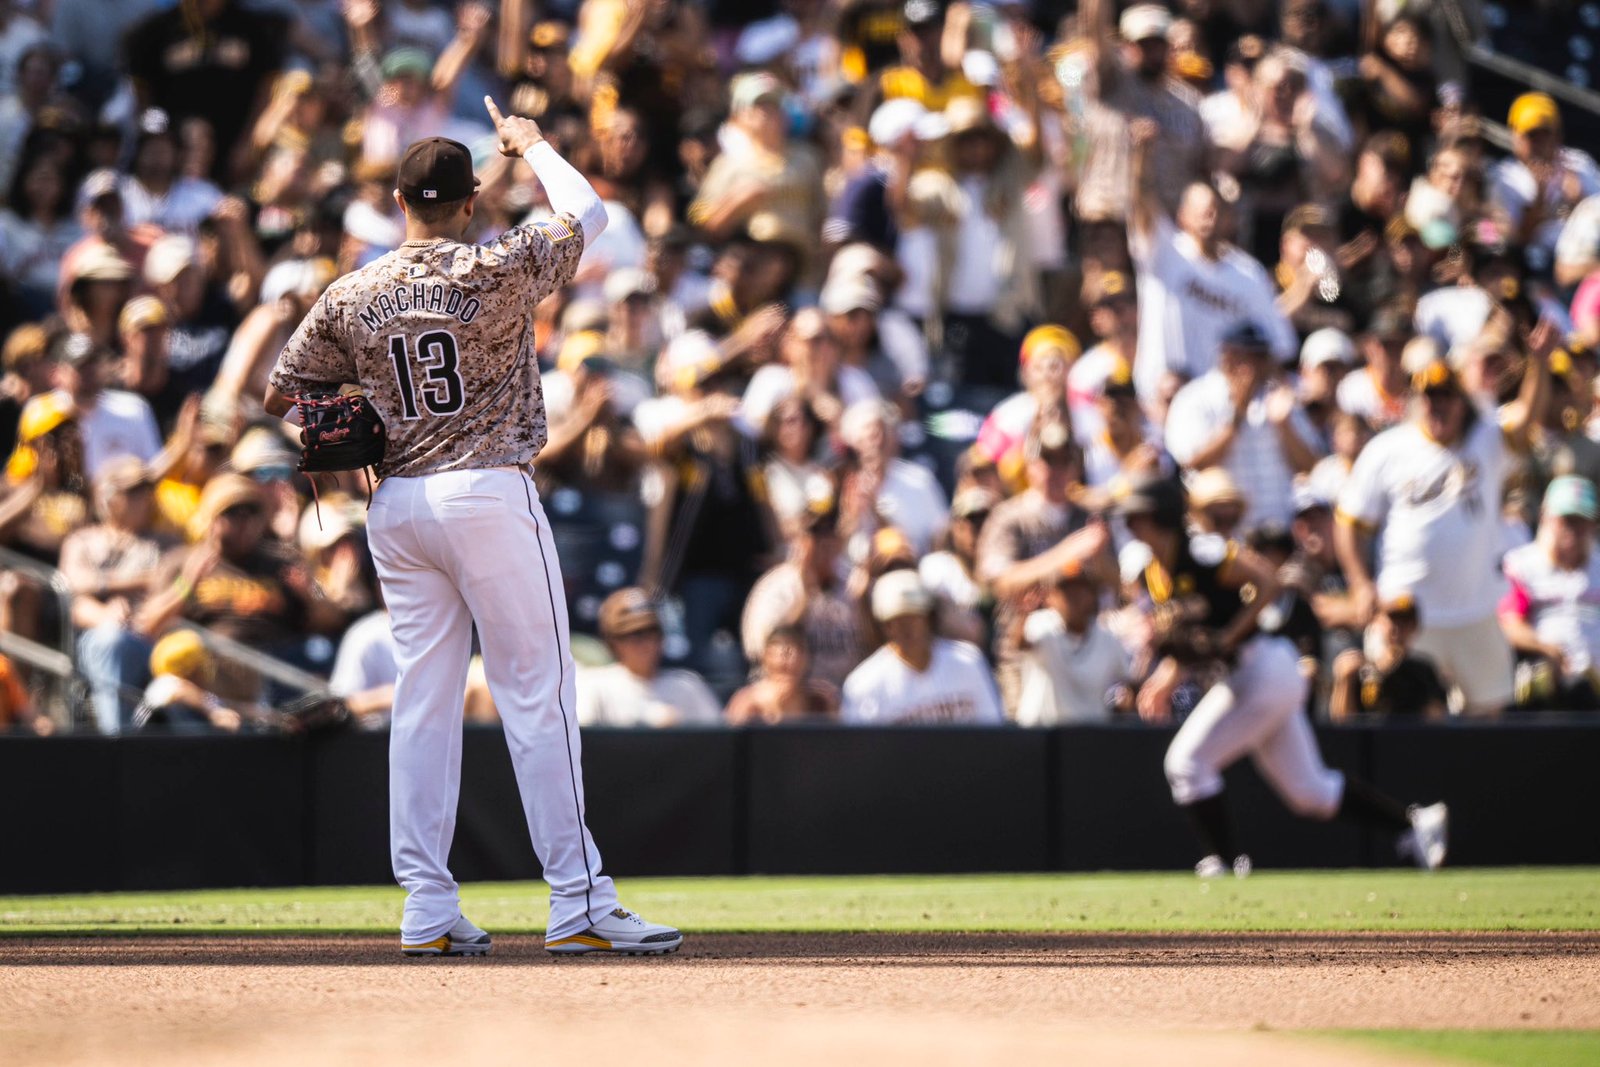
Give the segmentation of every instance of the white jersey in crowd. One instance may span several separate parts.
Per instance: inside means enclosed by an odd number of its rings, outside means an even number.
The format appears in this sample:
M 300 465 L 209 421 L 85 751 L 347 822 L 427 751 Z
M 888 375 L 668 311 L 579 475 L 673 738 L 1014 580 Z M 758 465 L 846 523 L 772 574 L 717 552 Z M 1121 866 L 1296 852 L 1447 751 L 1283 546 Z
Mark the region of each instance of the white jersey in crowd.
M 1559 647 L 1564 653 L 1569 676 L 1580 676 L 1595 666 L 1596 652 L 1600 650 L 1600 554 L 1592 551 L 1585 566 L 1580 569 L 1568 570 L 1558 568 L 1544 547 L 1536 543 L 1530 543 L 1507 553 L 1502 568 L 1510 583 L 1509 604 L 1533 626 L 1541 641 Z
M 640 678 L 619 663 L 601 667 L 580 669 L 577 674 L 577 719 L 583 726 L 658 727 L 681 725 L 713 725 L 721 720 L 721 708 L 712 692 L 698 676 L 689 671 L 668 669 L 659 671 L 650 679 Z
M 165 194 L 154 193 L 131 175 L 123 178 L 119 184 L 125 224 L 130 227 L 152 223 L 164 230 L 192 235 L 223 199 L 223 193 L 209 181 L 188 177 L 177 177 Z
M 765 430 L 767 420 L 773 408 L 797 390 L 794 372 L 789 366 L 773 364 L 762 367 L 751 379 L 742 397 L 740 412 L 750 433 L 757 436 Z M 835 384 L 841 404 L 847 408 L 858 402 L 880 400 L 880 390 L 866 371 L 852 365 L 842 365 L 837 368 Z
M 1341 519 L 1382 530 L 1377 579 L 1379 594 L 1385 599 L 1409 592 L 1416 598 L 1423 628 L 1465 626 L 1493 616 L 1504 585 L 1498 567 L 1503 544 L 1501 521 L 1502 487 L 1508 462 L 1507 445 L 1492 412 L 1482 413 L 1457 448 L 1445 448 L 1410 421 L 1375 437 L 1360 454 L 1337 501 Z
M 1244 320 L 1251 320 L 1269 337 L 1273 354 L 1280 362 L 1292 359 L 1299 349 L 1293 326 L 1276 306 L 1274 288 L 1261 264 L 1234 246 L 1223 246 L 1216 262 L 1204 258 L 1195 239 L 1176 229 L 1168 218 L 1158 215 L 1150 235 L 1130 234 L 1130 245 L 1136 263 L 1139 300 L 1139 338 L 1134 370 L 1135 387 L 1146 403 L 1156 396 L 1162 377 L 1170 370 L 1194 379 L 1216 367 L 1223 335 Z
M 154 461 L 162 449 L 162 441 L 157 422 L 148 402 L 138 394 L 120 390 L 104 390 L 97 395 L 93 404 L 80 410 L 79 423 L 84 452 L 85 472 L 91 480 L 97 476 L 107 461 L 123 456 L 132 456 L 147 464 Z
M 1540 184 L 1526 164 L 1514 157 L 1506 157 L 1489 170 L 1489 200 L 1504 212 L 1512 229 L 1519 228 L 1528 209 L 1541 193 Z M 1570 147 L 1564 147 L 1558 152 L 1557 166 L 1576 179 L 1584 198 L 1600 193 L 1600 169 L 1593 158 L 1583 151 Z M 1562 181 L 1553 181 L 1543 188 L 1543 197 L 1551 210 L 1548 219 L 1540 225 L 1530 244 L 1552 254 L 1556 249 L 1564 221 L 1556 210 L 1562 195 Z
M 895 526 L 907 537 L 919 557 L 930 551 L 934 542 L 949 524 L 949 502 L 937 480 L 928 469 L 915 462 L 895 458 L 887 465 L 876 503 L 878 516 L 886 523 Z
M 887 644 L 880 648 L 851 672 L 843 686 L 842 722 L 855 725 L 930 724 L 997 724 L 1004 719 L 992 673 L 981 652 L 970 643 L 934 638 L 928 670 L 918 673 Z
M 379 609 L 358 620 L 349 627 L 340 643 L 329 683 L 330 690 L 341 698 L 395 683 L 398 673 L 394 640 L 388 611 Z
M 1487 291 L 1475 286 L 1444 286 L 1419 298 L 1413 322 L 1419 333 L 1432 338 L 1447 352 L 1469 343 L 1478 337 L 1488 320 L 1492 307 Z
M 1293 483 L 1295 472 L 1285 457 L 1279 430 L 1268 419 L 1266 393 L 1262 390 L 1248 402 L 1245 420 L 1221 464 L 1231 475 L 1249 502 L 1243 525 L 1247 529 L 1269 522 L 1289 523 L 1293 509 Z M 1220 370 L 1214 370 L 1182 387 L 1174 397 L 1168 412 L 1165 441 L 1169 453 L 1178 463 L 1186 466 L 1233 420 L 1234 406 L 1229 382 Z M 1290 420 L 1291 430 L 1305 443 L 1315 442 L 1317 434 L 1301 407 L 1296 407 Z
M 1047 609 L 1030 613 L 1024 624 L 1025 649 L 1021 659 L 1021 686 L 1015 721 L 1021 726 L 1048 726 L 1109 721 L 1110 713 L 1106 699 L 1109 689 L 1128 678 L 1130 666 L 1128 654 L 1117 639 L 1097 620 L 1081 635 L 1070 634 L 1059 612 Z

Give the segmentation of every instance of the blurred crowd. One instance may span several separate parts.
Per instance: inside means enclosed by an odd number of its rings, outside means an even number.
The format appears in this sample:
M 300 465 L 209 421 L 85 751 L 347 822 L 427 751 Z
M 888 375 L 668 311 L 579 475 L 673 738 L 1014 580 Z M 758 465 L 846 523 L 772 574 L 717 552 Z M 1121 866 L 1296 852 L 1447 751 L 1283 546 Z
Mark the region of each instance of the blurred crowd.
M 614 726 L 807 721 L 1065 724 L 1133 717 L 1150 658 L 1150 556 L 1115 510 L 1131 486 L 1181 478 L 1192 529 L 1253 550 L 1279 568 L 1282 590 L 1260 625 L 1295 642 L 1317 714 L 1340 720 L 1600 709 L 1600 564 L 1593 552 L 1600 456 L 1600 166 L 1563 138 L 1562 107 L 1540 92 L 1483 115 L 1463 74 L 1449 24 L 1458 0 L 742 0 L 468 0 L 0 0 L 0 447 L 8 458 L 0 491 L 0 631 L 71 654 L 81 682 L 65 707 L 25 657 L 0 658 L 0 726 L 18 730 L 270 730 L 294 687 L 227 648 L 242 646 L 328 681 L 362 725 L 383 726 L 396 674 L 387 620 L 364 540 L 365 478 L 299 475 L 295 429 L 262 413 L 265 377 L 284 342 L 330 281 L 397 248 L 404 226 L 391 196 L 399 154 L 417 137 L 443 133 L 471 146 L 483 183 L 471 237 L 484 241 L 547 210 L 527 164 L 497 155 L 481 97 L 534 120 L 602 195 L 610 221 L 567 288 L 534 309 L 551 431 L 536 472 L 562 547 L 585 723 Z M 493 698 L 477 669 L 468 683 L 467 718 L 493 721 Z

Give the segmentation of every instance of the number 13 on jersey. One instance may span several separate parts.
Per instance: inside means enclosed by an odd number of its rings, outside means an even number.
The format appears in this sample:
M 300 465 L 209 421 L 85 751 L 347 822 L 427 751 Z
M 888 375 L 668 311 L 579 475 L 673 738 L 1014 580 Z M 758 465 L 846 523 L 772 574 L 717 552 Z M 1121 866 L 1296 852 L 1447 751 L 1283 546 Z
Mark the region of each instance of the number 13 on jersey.
M 458 346 L 454 335 L 449 330 L 435 330 L 423 334 L 416 339 L 415 357 L 410 350 L 410 339 L 404 335 L 390 336 L 388 352 L 395 374 L 404 420 L 410 421 L 421 417 L 418 400 L 429 415 L 446 416 L 459 412 L 465 405 L 464 387 L 458 368 Z M 419 388 L 412 371 L 413 358 L 424 373 Z

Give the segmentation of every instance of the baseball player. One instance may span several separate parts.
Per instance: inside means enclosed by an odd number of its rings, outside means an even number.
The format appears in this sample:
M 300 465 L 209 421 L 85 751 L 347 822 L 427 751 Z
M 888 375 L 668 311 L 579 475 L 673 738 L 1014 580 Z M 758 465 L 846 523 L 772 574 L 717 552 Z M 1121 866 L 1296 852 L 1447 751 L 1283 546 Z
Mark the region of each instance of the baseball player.
M 1395 831 L 1399 852 L 1428 870 L 1440 867 L 1446 855 L 1448 814 L 1445 804 L 1406 808 L 1368 785 L 1325 766 L 1304 711 L 1307 683 L 1299 671 L 1296 647 L 1287 639 L 1258 632 L 1257 621 L 1263 608 L 1277 599 L 1279 584 L 1272 567 L 1248 548 L 1213 534 L 1191 534 L 1186 531 L 1184 494 L 1176 480 L 1139 483 L 1117 506 L 1133 537 L 1147 545 L 1152 557 L 1141 577 L 1151 607 L 1157 665 L 1137 695 L 1138 712 L 1146 721 L 1167 722 L 1174 691 L 1185 676 L 1215 680 L 1177 732 L 1165 756 L 1164 767 L 1174 800 L 1190 819 L 1206 851 L 1195 870 L 1200 877 L 1248 876 L 1251 859 L 1235 846 L 1231 820 L 1223 795 L 1223 770 L 1248 754 L 1265 780 L 1297 815 L 1326 820 L 1337 816 Z
M 489 686 L 502 718 L 533 843 L 552 893 L 545 947 L 552 953 L 664 954 L 681 946 L 682 934 L 622 909 L 585 822 L 574 678 L 566 606 L 555 545 L 528 466 L 546 442 L 546 415 L 535 356 L 532 308 L 572 278 L 584 248 L 606 225 L 606 211 L 586 180 L 556 153 L 530 119 L 502 117 L 492 99 L 484 98 L 506 156 L 525 158 L 544 187 L 554 215 L 510 230 L 485 247 L 461 241 L 474 213 L 477 184 L 468 150 L 458 142 L 432 137 L 411 145 L 402 159 L 395 196 L 407 220 L 402 247 L 332 284 L 304 319 L 279 357 L 264 401 L 269 412 L 286 415 L 300 396 L 359 383 L 386 426 L 388 441 L 368 522 L 370 543 L 391 617 L 398 665 L 390 748 L 391 851 L 396 878 L 408 891 L 400 933 L 406 955 L 482 955 L 490 938 L 461 914 L 458 888 L 447 867 L 459 793 L 462 714 L 473 624 L 477 624 Z

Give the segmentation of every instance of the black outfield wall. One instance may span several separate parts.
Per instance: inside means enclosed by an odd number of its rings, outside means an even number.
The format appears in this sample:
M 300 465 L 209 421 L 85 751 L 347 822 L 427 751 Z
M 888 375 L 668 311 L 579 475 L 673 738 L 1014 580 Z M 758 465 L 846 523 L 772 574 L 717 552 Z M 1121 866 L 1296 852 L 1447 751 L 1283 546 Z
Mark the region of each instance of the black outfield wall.
M 586 731 L 583 739 L 589 822 L 610 871 L 623 876 L 1184 868 L 1197 858 L 1185 827 L 1167 797 L 1160 761 L 1171 731 L 1120 725 L 1039 731 L 1018 730 L 797 728 L 756 730 Z M 0 803 L 9 831 L 0 847 L 0 893 L 388 882 L 386 735 L 350 734 L 307 741 L 275 738 L 0 739 Z M 1452 863 L 1475 865 L 1600 863 L 1600 838 L 1586 818 L 1598 800 L 1593 768 L 1600 765 L 1600 723 L 1571 722 L 1322 728 L 1317 732 L 1329 763 L 1368 778 L 1405 801 L 1448 800 L 1453 812 Z M 461 880 L 533 878 L 538 874 L 502 733 L 477 728 L 468 732 L 453 867 Z M 1229 773 L 1230 793 L 1244 844 L 1261 867 L 1385 865 L 1394 862 L 1391 843 L 1345 823 L 1309 823 L 1290 817 L 1246 762 Z

